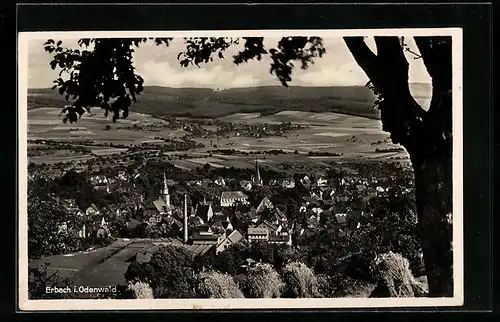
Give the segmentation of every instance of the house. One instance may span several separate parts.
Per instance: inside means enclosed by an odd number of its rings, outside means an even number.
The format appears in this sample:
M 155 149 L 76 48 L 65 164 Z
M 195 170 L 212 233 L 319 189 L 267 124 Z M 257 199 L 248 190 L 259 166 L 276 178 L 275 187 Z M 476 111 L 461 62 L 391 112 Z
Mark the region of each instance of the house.
M 251 191 L 253 187 L 252 182 L 248 180 L 244 180 L 240 181 L 240 186 L 246 191 Z
M 208 222 L 208 224 L 212 230 L 213 231 L 231 231 L 233 230 L 233 226 L 230 220 L 229 216 L 223 214 L 223 213 L 219 213 L 215 215 L 211 217 L 211 218 Z
M 81 226 L 83 227 L 78 231 L 78 237 L 81 238 L 85 238 L 89 235 L 88 234 L 85 223 Z
M 284 224 L 287 222 L 287 218 L 285 214 L 278 208 L 274 208 L 274 218 L 273 223 L 278 224 Z
M 367 187 L 363 184 L 359 184 L 357 185 L 356 186 L 356 187 L 359 193 L 360 192 L 361 192 L 367 189 Z
M 265 220 L 261 223 L 261 224 L 256 227 L 259 228 L 263 228 L 267 229 L 270 233 L 276 233 L 281 227 L 280 225 L 276 225 Z
M 336 213 L 335 216 L 336 219 L 338 224 L 345 225 L 347 225 L 347 214 L 345 213 Z
M 163 217 L 159 214 L 155 213 L 156 214 L 152 214 L 148 219 L 148 224 L 152 226 L 154 226 L 159 223 L 161 222 L 162 218 Z
M 262 212 L 267 209 L 273 209 L 274 207 L 274 206 L 267 196 L 263 198 L 259 205 L 256 209 L 256 213 L 258 214 Z
M 193 215 L 187 218 L 188 223 L 188 227 L 192 228 L 195 227 L 200 227 L 204 225 L 205 225 L 203 219 L 197 216 Z
M 259 262 L 256 261 L 251 258 L 247 258 L 245 261 L 245 263 L 240 266 L 243 272 L 248 270 L 250 268 L 258 264 Z
M 183 225 L 181 221 L 172 216 L 168 216 L 163 220 L 167 225 L 168 226 L 177 230 L 181 230 L 183 229 Z
M 309 228 L 315 228 L 319 226 L 320 222 L 320 216 L 318 215 L 314 215 L 313 213 L 307 220 L 308 229 Z
M 220 252 L 225 250 L 232 245 L 240 243 L 243 239 L 244 239 L 242 234 L 238 231 L 234 230 L 217 246 L 216 251 L 216 255 Z
M 215 185 L 222 187 L 226 187 L 226 183 L 224 178 L 220 177 L 218 178 L 214 181 Z
M 319 217 L 323 212 L 323 209 L 319 207 L 313 207 L 311 210 L 315 215 Z
M 195 245 L 219 245 L 226 237 L 225 233 L 221 234 L 218 234 L 208 231 L 207 232 L 203 231 L 196 232 L 196 231 L 191 235 L 192 244 Z
M 197 244 L 189 245 L 185 244 L 181 246 L 193 254 L 193 256 L 200 256 L 208 253 L 214 250 L 214 246 L 216 245 L 210 244 Z
M 94 204 L 92 204 L 86 209 L 85 214 L 87 216 L 95 216 L 100 214 L 100 212 L 96 205 Z
M 108 184 L 98 184 L 94 186 L 94 189 L 98 191 L 102 191 L 108 193 L 112 192 L 111 191 L 111 190 Z
M 240 191 L 224 191 L 223 193 L 222 191 L 220 203 L 221 207 L 232 207 L 236 205 L 237 203 L 248 204 L 248 196 L 242 192 Z
M 124 170 L 118 170 L 118 172 L 116 178 L 121 181 L 128 181 L 129 179 L 129 177 L 126 171 Z
M 284 179 L 281 184 L 282 187 L 286 189 L 293 189 L 295 186 L 295 181 L 292 179 Z
M 95 226 L 96 236 L 99 238 L 103 238 L 110 235 L 110 231 L 106 221 L 105 222 L 104 216 L 101 221 L 98 225 Z
M 82 217 L 86 216 L 84 215 L 86 214 L 77 207 L 75 205 L 74 207 L 70 207 L 66 208 L 67 213 L 73 216 Z
M 269 232 L 268 228 L 250 227 L 249 227 L 247 231 L 247 238 L 250 243 L 252 242 L 259 241 L 267 241 L 269 237 Z
M 306 175 L 300 180 L 303 185 L 306 186 L 310 186 L 312 182 L 310 178 L 308 178 L 310 177 Z
M 290 232 L 293 234 L 293 233 L 298 236 L 300 237 L 304 235 L 305 229 L 302 224 L 298 223 L 295 220 L 292 224 L 292 228 Z
M 323 198 L 323 191 L 322 191 L 318 189 L 312 189 L 310 192 L 310 197 L 315 200 L 322 200 Z
M 102 175 L 95 175 L 90 177 L 90 182 L 94 185 L 107 184 L 109 183 L 109 179 L 106 176 Z
M 322 187 L 326 186 L 328 182 L 328 180 L 322 177 L 321 177 L 317 179 L 316 184 L 317 186 Z
M 292 238 L 291 234 L 285 234 L 287 235 L 276 233 L 271 233 L 270 235 L 269 233 L 268 243 L 273 244 L 283 244 L 292 245 Z

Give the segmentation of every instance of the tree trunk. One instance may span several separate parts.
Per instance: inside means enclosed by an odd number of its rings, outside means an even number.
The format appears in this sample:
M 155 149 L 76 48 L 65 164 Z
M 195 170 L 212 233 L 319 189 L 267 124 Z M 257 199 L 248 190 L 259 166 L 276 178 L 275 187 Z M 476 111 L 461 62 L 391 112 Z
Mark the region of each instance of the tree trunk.
M 453 297 L 452 213 L 452 152 L 451 113 L 452 109 L 451 90 L 451 38 L 443 37 L 415 37 L 415 41 L 420 50 L 421 56 L 432 80 L 433 90 L 430 110 L 424 111 L 414 99 L 409 90 L 408 77 L 408 63 L 404 55 L 402 43 L 398 37 L 374 37 L 377 48 L 377 56 L 373 53 L 364 41 L 363 37 L 345 37 L 344 40 L 359 66 L 364 70 L 382 99 L 379 105 L 383 130 L 389 132 L 394 143 L 399 143 L 405 147 L 410 156 L 414 170 L 418 221 L 429 286 L 429 297 Z
M 417 152 L 410 153 L 415 176 L 416 201 L 418 221 L 429 288 L 429 295 L 434 297 L 453 296 L 453 265 L 452 242 L 452 209 L 451 186 L 451 170 L 452 164 L 450 155 L 441 155 L 427 156 Z

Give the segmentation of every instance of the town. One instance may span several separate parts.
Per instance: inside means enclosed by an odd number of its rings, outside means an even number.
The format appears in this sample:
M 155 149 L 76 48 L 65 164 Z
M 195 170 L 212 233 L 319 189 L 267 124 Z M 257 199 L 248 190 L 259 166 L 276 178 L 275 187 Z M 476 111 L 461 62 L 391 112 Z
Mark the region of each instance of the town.
M 180 169 L 160 157 L 140 162 L 120 163 L 117 157 L 102 158 L 104 164 L 63 170 L 53 166 L 29 164 L 29 229 L 37 233 L 30 238 L 29 255 L 34 263 L 62 254 L 91 252 L 125 242 L 133 250 L 133 263 L 147 265 L 160 245 L 181 247 L 196 259 L 197 270 L 214 269 L 234 275 L 243 274 L 252 266 L 265 262 L 276 263 L 277 251 L 287 251 L 291 257 L 280 265 L 295 258 L 307 263 L 318 276 L 329 276 L 341 274 L 332 272 L 353 259 L 359 260 L 389 250 L 403 254 L 410 262 L 412 270 L 418 276 L 423 274 L 422 256 L 417 236 L 412 172 L 408 165 L 392 162 L 332 162 L 328 169 L 313 166 L 300 168 L 300 173 L 291 166 L 282 165 L 283 170 L 272 169 L 263 165 L 256 154 L 253 168 L 229 168 L 211 167 L 208 163 L 191 171 Z M 128 261 L 116 277 L 117 285 L 123 278 L 123 271 L 130 277 L 130 269 Z M 328 283 L 335 284 L 336 293 L 329 296 L 341 296 L 338 279 Z M 219 263 L 227 260 L 230 253 L 237 257 L 236 263 Z M 361 279 L 356 274 L 340 278 Z

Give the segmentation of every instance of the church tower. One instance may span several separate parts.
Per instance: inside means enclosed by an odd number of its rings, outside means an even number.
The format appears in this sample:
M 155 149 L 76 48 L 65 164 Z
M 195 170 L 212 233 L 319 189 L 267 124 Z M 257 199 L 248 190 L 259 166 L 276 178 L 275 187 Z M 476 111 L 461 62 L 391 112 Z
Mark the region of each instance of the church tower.
M 261 186 L 263 185 L 263 181 L 261 177 L 259 167 L 258 162 L 256 159 L 255 166 L 255 173 L 254 180 L 253 184 L 256 186 Z
M 163 175 L 164 179 L 164 187 L 163 185 L 162 195 L 164 199 L 165 203 L 169 209 L 171 207 L 170 200 L 170 196 L 167 183 L 165 172 L 164 173 Z

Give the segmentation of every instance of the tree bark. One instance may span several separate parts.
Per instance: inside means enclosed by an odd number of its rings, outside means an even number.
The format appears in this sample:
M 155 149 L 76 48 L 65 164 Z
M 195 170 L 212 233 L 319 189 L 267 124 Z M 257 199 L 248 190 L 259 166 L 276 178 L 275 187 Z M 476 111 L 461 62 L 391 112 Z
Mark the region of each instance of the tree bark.
M 415 175 L 415 181 L 417 212 L 420 233 L 429 288 L 430 296 L 440 297 L 445 296 L 453 296 L 453 268 L 452 235 L 451 164 L 451 155 L 444 154 L 429 156 L 416 151 L 410 154 Z
M 402 144 L 409 154 L 414 171 L 418 222 L 429 287 L 429 297 L 453 297 L 452 217 L 451 179 L 452 175 L 451 130 L 451 112 L 452 108 L 451 95 L 451 42 L 440 38 L 424 37 L 414 37 L 433 83 L 433 93 L 430 107 L 428 111 L 423 110 L 410 93 L 408 79 L 408 66 L 401 41 L 398 37 L 374 37 L 377 48 L 377 56 L 372 52 L 361 37 L 344 37 L 345 41 L 356 61 L 365 72 L 383 99 L 379 106 L 383 130 L 389 132 L 393 142 Z

